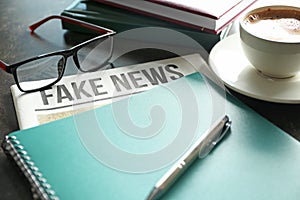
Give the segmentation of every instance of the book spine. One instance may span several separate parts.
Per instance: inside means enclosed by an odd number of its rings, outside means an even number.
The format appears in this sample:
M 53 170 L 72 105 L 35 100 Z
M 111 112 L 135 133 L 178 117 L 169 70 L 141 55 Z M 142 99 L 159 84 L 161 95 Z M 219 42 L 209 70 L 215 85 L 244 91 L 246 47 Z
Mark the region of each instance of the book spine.
M 54 190 L 51 189 L 51 185 L 47 183 L 47 181 L 43 176 L 43 175 L 27 153 L 26 151 L 19 141 L 16 136 L 6 136 L 6 137 L 3 144 L 3 148 L 6 154 L 10 156 L 14 161 L 28 180 L 32 187 L 32 191 L 34 195 L 33 195 L 35 199 L 48 200 L 59 200 L 59 199 L 55 194 Z

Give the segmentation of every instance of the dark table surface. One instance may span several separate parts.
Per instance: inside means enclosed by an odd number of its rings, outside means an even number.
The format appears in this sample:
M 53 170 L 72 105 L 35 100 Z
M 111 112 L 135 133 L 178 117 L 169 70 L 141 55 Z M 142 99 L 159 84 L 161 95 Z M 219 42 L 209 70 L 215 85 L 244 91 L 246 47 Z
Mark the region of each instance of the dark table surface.
M 55 22 L 51 22 L 46 26 L 40 29 L 38 35 L 32 35 L 28 29 L 28 25 L 46 16 L 53 14 L 59 14 L 65 8 L 72 3 L 72 0 L 51 0 L 46 1 L 30 0 L 25 0 L 21 1 L 15 0 L 8 0 L 4 1 L 0 1 L 0 58 L 9 64 L 29 57 L 48 52 L 67 48 L 72 44 L 72 40 L 79 40 L 85 37 L 80 34 L 66 32 L 61 29 L 59 21 Z M 247 97 L 231 91 L 233 95 L 238 98 L 277 126 L 285 131 L 297 140 L 300 140 L 300 105 L 291 105 L 266 102 Z M 27 183 L 14 166 L 7 158 L 0 148 L 0 200 L 9 199 L 18 200 L 32 199 L 30 188 Z M 18 125 L 10 90 L 10 86 L 14 83 L 13 76 L 0 70 L 0 142 L 2 143 L 4 136 L 9 133 L 18 129 Z

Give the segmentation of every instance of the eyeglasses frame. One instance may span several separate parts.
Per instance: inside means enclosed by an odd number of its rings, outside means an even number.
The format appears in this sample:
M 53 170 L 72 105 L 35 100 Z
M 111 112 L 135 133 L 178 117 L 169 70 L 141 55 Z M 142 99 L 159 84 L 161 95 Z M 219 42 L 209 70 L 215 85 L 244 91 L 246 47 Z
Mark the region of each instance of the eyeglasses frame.
M 84 46 L 97 40 L 111 37 L 116 33 L 115 31 L 96 25 L 90 23 L 75 19 L 64 16 L 52 15 L 41 20 L 29 26 L 32 33 L 40 26 L 50 20 L 55 19 L 59 19 L 66 22 L 78 25 L 102 34 L 93 38 L 83 42 L 68 49 L 62 50 L 57 51 L 39 55 L 34 57 L 29 58 L 19 62 L 12 64 L 8 64 L 1 60 L 0 61 L 0 68 L 6 72 L 12 74 L 18 87 L 20 91 L 28 93 L 33 92 L 40 91 L 48 89 L 54 85 L 62 79 L 65 70 L 67 59 L 72 56 L 75 64 L 77 68 L 81 71 L 85 72 L 87 71 L 82 70 L 79 63 L 77 55 L 78 50 L 79 50 Z M 63 60 L 63 66 L 62 70 L 56 80 L 49 84 L 39 88 L 30 90 L 23 90 L 20 85 L 17 75 L 17 68 L 22 65 L 29 62 L 48 57 L 52 57 L 53 56 L 62 56 Z M 110 57 L 109 56 L 104 63 L 107 63 L 109 61 Z

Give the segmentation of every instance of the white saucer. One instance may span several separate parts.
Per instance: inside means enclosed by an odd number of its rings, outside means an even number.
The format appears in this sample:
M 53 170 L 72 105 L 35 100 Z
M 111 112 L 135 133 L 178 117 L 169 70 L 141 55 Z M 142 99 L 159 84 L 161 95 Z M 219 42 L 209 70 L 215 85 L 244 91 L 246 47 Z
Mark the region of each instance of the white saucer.
M 249 62 L 243 53 L 242 47 L 240 45 L 239 36 L 237 33 L 226 38 L 215 45 L 211 51 L 210 56 L 209 63 L 212 68 L 217 75 L 221 78 L 226 86 L 242 94 L 258 99 L 272 102 L 283 103 L 288 103 L 292 104 L 296 103 L 300 103 L 300 73 L 291 78 L 282 79 L 270 78 L 263 75 L 256 70 Z

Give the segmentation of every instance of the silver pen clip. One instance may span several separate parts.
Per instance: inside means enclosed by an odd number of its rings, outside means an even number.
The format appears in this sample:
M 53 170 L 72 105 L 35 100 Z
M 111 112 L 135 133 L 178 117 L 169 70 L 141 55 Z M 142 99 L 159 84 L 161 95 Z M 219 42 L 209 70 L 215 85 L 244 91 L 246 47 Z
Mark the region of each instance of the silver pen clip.
M 202 145 L 201 146 L 201 151 L 199 151 L 199 153 L 198 157 L 201 159 L 207 156 L 212 150 L 225 136 L 228 133 L 232 123 L 226 115 L 225 117 L 222 124 L 221 123 L 219 128 L 217 125 L 217 129 L 215 134 L 214 134 L 206 140 L 204 140 Z

